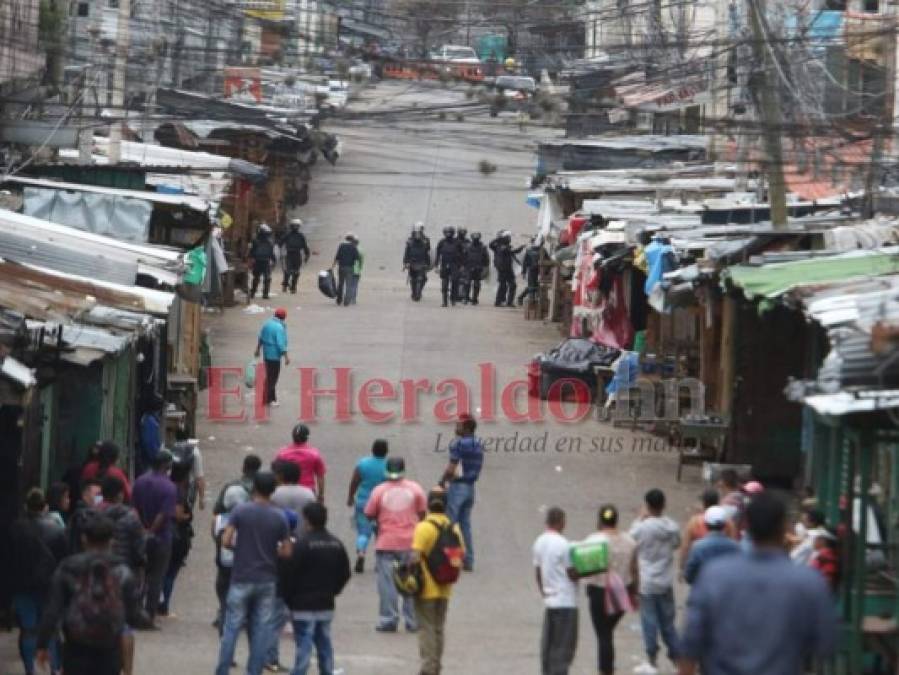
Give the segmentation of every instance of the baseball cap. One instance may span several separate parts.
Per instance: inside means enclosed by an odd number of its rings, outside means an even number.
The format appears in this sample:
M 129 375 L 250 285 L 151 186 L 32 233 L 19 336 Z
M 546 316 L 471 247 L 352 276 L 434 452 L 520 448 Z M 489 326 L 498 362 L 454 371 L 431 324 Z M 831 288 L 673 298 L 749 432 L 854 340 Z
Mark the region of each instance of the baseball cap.
M 280 307 L 275 310 L 274 315 L 277 318 L 282 319 L 286 319 L 287 313 L 286 309 L 281 307 Z
M 722 506 L 714 505 L 706 509 L 704 513 L 704 522 L 711 527 L 722 527 L 728 522 L 728 510 Z
M 392 457 L 387 460 L 386 467 L 386 475 L 389 480 L 396 480 L 402 478 L 405 472 L 405 463 L 403 457 Z

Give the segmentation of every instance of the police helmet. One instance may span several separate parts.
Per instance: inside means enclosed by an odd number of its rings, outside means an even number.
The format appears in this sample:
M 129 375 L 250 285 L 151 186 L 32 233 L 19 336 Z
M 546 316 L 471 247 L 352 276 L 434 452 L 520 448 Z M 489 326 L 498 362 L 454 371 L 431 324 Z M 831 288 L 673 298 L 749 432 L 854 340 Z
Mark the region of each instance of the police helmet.
M 464 238 L 467 234 L 467 228 L 461 226 L 458 230 L 458 235 L 460 238 Z
M 290 221 L 290 228 L 295 231 L 301 229 L 299 228 L 303 225 L 303 221 L 300 218 L 295 218 Z
M 269 234 L 272 232 L 271 228 L 268 224 L 264 223 L 260 223 L 258 227 L 258 232 L 262 234 Z
M 452 226 L 448 226 L 444 227 L 443 232 L 444 236 L 449 237 L 453 237 L 455 234 L 455 228 Z
M 472 232 L 470 236 L 470 237 L 472 241 L 477 242 L 481 240 L 481 233 L 479 232 Z

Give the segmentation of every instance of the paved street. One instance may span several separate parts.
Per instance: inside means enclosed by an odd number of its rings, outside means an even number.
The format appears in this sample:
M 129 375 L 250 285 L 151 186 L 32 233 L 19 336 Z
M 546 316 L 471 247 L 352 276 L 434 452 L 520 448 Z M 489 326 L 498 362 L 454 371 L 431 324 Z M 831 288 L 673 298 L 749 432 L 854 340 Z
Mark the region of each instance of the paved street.
M 530 357 L 561 339 L 556 326 L 524 321 L 521 311 L 492 307 L 493 282 L 485 284 L 480 307 L 440 308 L 438 279 L 431 274 L 422 304 L 411 303 L 401 267 L 403 245 L 413 221 L 424 220 L 433 246 L 443 224 L 464 225 L 489 237 L 502 227 L 524 236 L 532 231 L 536 212 L 525 204 L 526 183 L 533 168 L 533 143 L 541 128 L 522 134 L 513 123 L 480 116 L 462 121 L 412 118 L 359 121 L 335 128 L 343 142 L 343 155 L 337 167 L 316 166 L 309 205 L 300 210 L 314 252 L 297 296 L 278 296 L 260 305 L 287 307 L 293 365 L 319 368 L 320 387 L 334 386 L 333 367 L 352 367 L 355 385 L 375 376 L 389 380 L 461 378 L 479 393 L 477 363 L 494 363 L 501 383 L 523 377 Z M 475 517 L 476 571 L 463 577 L 450 606 L 444 667 L 447 674 L 537 673 L 542 604 L 534 586 L 530 547 L 542 528 L 542 509 L 555 503 L 569 511 L 568 535 L 576 539 L 590 532 L 600 502 L 617 502 L 627 523 L 637 511 L 644 490 L 657 485 L 670 494 L 671 514 L 682 522 L 699 482 L 678 485 L 674 479 L 675 456 L 665 452 L 632 452 L 633 433 L 588 420 L 579 424 L 515 424 L 502 420 L 479 428 L 481 436 L 502 438 L 502 445 L 488 457 L 478 489 Z M 373 424 L 355 415 L 350 423 L 334 422 L 332 400 L 322 400 L 310 442 L 321 449 L 328 465 L 327 496 L 331 527 L 351 551 L 353 539 L 345 495 L 354 463 L 378 436 L 389 440 L 392 454 L 405 456 L 409 476 L 429 488 L 438 478 L 446 460 L 444 450 L 453 426 L 434 421 L 435 394 L 423 394 L 419 421 Z M 161 632 L 138 634 L 137 675 L 211 672 L 217 655 L 217 634 L 210 625 L 215 608 L 213 555 L 209 532 L 209 511 L 199 513 L 193 550 L 176 589 L 172 608 L 177 617 L 164 622 Z M 339 600 L 334 635 L 338 669 L 353 675 L 417 672 L 417 643 L 411 634 L 375 634 L 376 594 L 373 573 L 355 577 Z M 199 430 L 212 495 L 237 472 L 246 452 L 257 452 L 267 461 L 287 441 L 299 407 L 299 376 L 288 370 L 280 387 L 281 406 L 267 423 L 211 423 L 205 419 L 206 401 Z M 356 308 L 337 307 L 316 291 L 315 272 L 330 265 L 336 244 L 349 229 L 358 234 L 366 262 Z M 214 346 L 214 365 L 242 367 L 251 356 L 262 316 L 235 307 L 221 315 L 203 315 Z M 630 672 L 640 653 L 636 617 L 628 616 L 619 629 L 619 672 Z M 368 92 L 359 109 L 433 97 L 393 83 Z M 575 673 L 595 673 L 595 641 L 584 605 Z M 282 663 L 291 664 L 294 650 L 289 636 L 282 638 Z M 484 177 L 477 168 L 483 158 L 497 165 L 496 173 Z M 13 638 L 3 635 L 4 653 L 12 657 Z M 597 447 L 611 448 L 619 438 L 622 452 L 596 452 Z M 520 449 L 545 438 L 544 451 Z M 398 402 L 381 402 L 381 408 L 398 411 Z M 238 660 L 244 662 L 246 644 L 241 644 Z M 19 675 L 18 664 L 2 671 Z

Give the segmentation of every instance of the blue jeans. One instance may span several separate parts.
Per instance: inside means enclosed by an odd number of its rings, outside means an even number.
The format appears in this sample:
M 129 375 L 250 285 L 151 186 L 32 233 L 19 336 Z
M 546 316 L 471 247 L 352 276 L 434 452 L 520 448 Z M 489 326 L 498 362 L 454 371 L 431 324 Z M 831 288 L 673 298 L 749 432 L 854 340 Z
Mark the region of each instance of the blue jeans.
M 451 521 L 458 523 L 462 531 L 466 551 L 464 561 L 465 565 L 470 568 L 473 564 L 473 545 L 471 523 L 471 514 L 475 499 L 475 489 L 474 484 L 460 481 L 455 481 L 450 483 L 447 496 L 447 514 Z
M 376 564 L 377 586 L 379 597 L 379 617 L 378 626 L 384 628 L 397 628 L 399 623 L 399 595 L 393 580 L 393 561 L 404 563 L 409 560 L 409 551 L 376 551 Z M 404 596 L 402 602 L 403 615 L 407 629 L 416 630 L 418 626 L 414 608 L 413 598 Z
M 271 634 L 271 642 L 267 650 L 265 659 L 266 665 L 279 663 L 280 659 L 279 652 L 281 632 L 290 620 L 290 613 L 283 599 L 278 596 L 275 600 L 275 605 L 272 613 L 270 630 Z
M 659 649 L 658 642 L 658 634 L 660 633 L 668 651 L 669 657 L 672 661 L 679 657 L 678 638 L 675 628 L 675 604 L 673 588 L 659 594 L 640 594 L 640 613 L 642 632 L 645 650 L 650 662 L 655 663 Z
M 356 549 L 357 553 L 365 553 L 370 539 L 373 533 L 373 526 L 371 520 L 364 515 L 364 508 L 365 504 L 356 504 L 354 508 L 354 523 L 357 534 L 356 541 Z
M 334 666 L 333 651 L 330 632 L 332 618 L 311 618 L 303 620 L 293 619 L 293 625 L 296 647 L 296 659 L 291 675 L 306 675 L 311 661 L 313 646 L 317 652 L 319 675 L 332 675 Z M 320 613 L 325 616 L 331 613 Z
M 19 647 L 20 655 L 27 675 L 32 675 L 34 671 L 37 649 L 37 634 L 44 608 L 41 594 L 23 593 L 13 596 L 13 606 L 17 622 L 20 628 Z M 58 641 L 54 638 L 49 644 L 51 670 L 56 673 L 61 667 L 61 661 Z
M 246 671 L 247 675 L 261 675 L 265 662 L 266 653 L 270 646 L 272 617 L 275 609 L 276 582 L 242 583 L 232 582 L 228 592 L 226 603 L 225 623 L 220 648 L 218 665 L 215 671 L 216 675 L 228 675 L 233 661 L 237 639 L 245 623 L 247 622 L 250 636 L 250 653 Z

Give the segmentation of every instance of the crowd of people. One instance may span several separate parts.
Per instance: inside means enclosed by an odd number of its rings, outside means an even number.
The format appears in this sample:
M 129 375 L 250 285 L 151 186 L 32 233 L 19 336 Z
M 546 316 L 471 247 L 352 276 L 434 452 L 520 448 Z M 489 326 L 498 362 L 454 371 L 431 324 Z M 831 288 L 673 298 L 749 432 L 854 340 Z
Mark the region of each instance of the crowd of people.
M 596 530 L 582 542 L 606 544 L 608 564 L 603 571 L 582 576 L 572 564 L 572 542 L 565 538 L 565 511 L 555 506 L 546 511 L 546 531 L 534 542 L 533 554 L 537 585 L 545 605 L 541 650 L 541 672 L 545 675 L 568 674 L 578 643 L 579 586 L 584 586 L 590 618 L 596 636 L 598 673 L 608 675 L 616 672 L 614 630 L 627 612 L 638 611 L 646 660 L 633 670 L 638 675 L 651 675 L 665 671 L 659 657 L 662 645 L 673 668 L 681 675 L 732 675 L 799 673 L 813 660 L 830 656 L 836 645 L 837 619 L 833 593 L 839 572 L 834 551 L 836 538 L 812 504 L 805 504 L 800 524 L 789 533 L 786 503 L 753 480 L 741 485 L 734 470 L 724 470 L 717 488 L 701 494 L 701 507 L 683 529 L 665 513 L 666 497 L 660 489 L 646 492 L 642 512 L 626 532 L 619 529 L 619 510 L 611 503 L 599 507 Z M 682 631 L 677 631 L 675 593 L 679 559 L 681 579 L 690 585 Z
M 443 237 L 437 244 L 432 258 L 430 241 L 424 232 L 424 224 L 416 223 L 406 244 L 403 260 L 403 269 L 407 271 L 413 301 L 420 301 L 429 270 L 437 269 L 441 280 L 442 307 L 459 304 L 478 305 L 482 281 L 486 278 L 490 267 L 490 252 L 493 252 L 493 265 L 497 274 L 497 291 L 494 304 L 498 307 L 504 306 L 513 307 L 516 301 L 515 263 L 520 264 L 522 276 L 527 280 L 527 287 L 517 298 L 517 304 L 521 306 L 526 298 L 536 299 L 539 286 L 539 263 L 541 247 L 539 240 L 534 239 L 529 246 L 513 247 L 511 231 L 503 230 L 485 247 L 480 232 L 468 233 L 467 228 L 443 227 Z M 523 259 L 519 262 L 518 255 L 525 251 Z
M 37 663 L 45 663 L 53 673 L 103 675 L 133 672 L 134 629 L 156 629 L 158 618 L 168 616 L 177 577 L 191 549 L 193 511 L 206 505 L 201 455 L 197 444 L 179 431 L 171 450 L 161 447 L 142 454 L 141 461 L 149 467 L 132 485 L 119 463 L 121 449 L 110 440 L 97 443 L 82 466 L 67 475 L 68 481 L 52 484 L 46 494 L 36 487 L 27 493 L 24 515 L 12 527 L 13 577 L 16 582 L 14 607 L 20 631 L 20 652 L 26 674 L 33 674 Z
M 37 488 L 28 492 L 24 513 L 12 529 L 17 587 L 14 605 L 20 632 L 20 652 L 27 675 L 41 665 L 64 675 L 129 675 L 133 672 L 136 630 L 154 630 L 171 611 L 176 579 L 191 550 L 194 508 L 205 508 L 205 485 L 199 448 L 180 431 L 172 448 L 158 447 L 140 457 L 148 468 L 132 484 L 118 464 L 121 449 L 110 441 L 99 442 L 75 475 L 76 490 L 65 483 L 53 484 L 46 495 Z M 337 598 L 354 570 L 344 544 L 327 530 L 328 512 L 325 506 L 326 467 L 321 452 L 310 444 L 310 428 L 299 423 L 266 470 L 258 455 L 244 457 L 240 476 L 222 486 L 212 507 L 211 535 L 215 544 L 215 592 L 220 605 L 213 623 L 221 635 L 216 674 L 225 675 L 234 665 L 235 648 L 242 632 L 248 634 L 249 654 L 246 673 L 288 671 L 280 662 L 280 635 L 290 623 L 296 646 L 292 674 L 305 675 L 315 654 L 320 674 L 333 673 L 334 652 L 329 634 Z M 382 634 L 404 628 L 419 635 L 422 674 L 440 673 L 448 601 L 462 571 L 473 567 L 472 510 L 484 453 L 473 417 L 460 418 L 447 465 L 428 492 L 407 476 L 403 457 L 390 456 L 388 442 L 379 438 L 357 463 L 348 487 L 347 505 L 354 509 L 356 573 L 363 574 L 370 543 L 374 543 L 379 613 L 373 628 Z
M 680 674 L 798 673 L 811 660 L 831 654 L 837 624 L 832 595 L 839 577 L 838 538 L 813 502 L 804 502 L 800 522 L 788 532 L 786 504 L 754 481 L 741 484 L 734 471 L 724 470 L 716 488 L 701 493 L 699 507 L 682 528 L 666 514 L 666 497 L 660 489 L 648 490 L 640 516 L 624 531 L 617 506 L 605 503 L 598 509 L 596 530 L 577 542 L 566 539 L 566 513 L 556 506 L 546 510 L 546 529 L 532 546 L 537 588 L 545 606 L 540 648 L 542 674 L 568 674 L 578 646 L 580 597 L 583 593 L 597 643 L 597 668 L 601 675 L 616 673 L 615 629 L 628 612 L 638 612 L 646 661 L 633 670 L 643 675 L 663 672 L 662 651 Z M 485 455 L 474 418 L 465 414 L 458 420 L 447 463 L 429 490 L 407 476 L 404 458 L 390 454 L 388 442 L 379 438 L 353 468 L 345 503 L 353 512 L 355 565 L 343 543 L 329 531 L 325 496 L 327 468 L 321 452 L 310 443 L 311 429 L 300 423 L 266 469 L 258 455 L 244 456 L 240 475 L 222 486 L 212 507 L 218 611 L 213 623 L 221 635 L 216 675 L 229 673 L 241 634 L 247 634 L 249 675 L 282 671 L 280 637 L 289 624 L 295 643 L 292 675 L 307 674 L 315 654 L 319 673 L 333 673 L 335 658 L 331 635 L 337 599 L 354 572 L 363 575 L 372 544 L 379 612 L 372 628 L 379 633 L 417 633 L 422 675 L 441 673 L 448 605 L 461 572 L 475 568 L 472 514 Z M 12 529 L 17 587 L 14 605 L 20 631 L 20 653 L 27 674 L 43 663 L 54 673 L 108 675 L 133 672 L 136 630 L 154 630 L 171 611 L 176 579 L 191 550 L 194 509 L 206 507 L 202 457 L 197 444 L 180 431 L 171 449 L 161 447 L 141 457 L 148 467 L 132 485 L 118 463 L 121 452 L 114 442 L 99 442 L 77 473 L 77 490 L 64 482 L 27 492 L 24 513 Z M 607 553 L 604 569 L 586 575 L 575 571 L 571 547 L 582 544 L 603 545 Z M 689 585 L 685 616 L 678 632 L 675 587 L 679 577 Z

